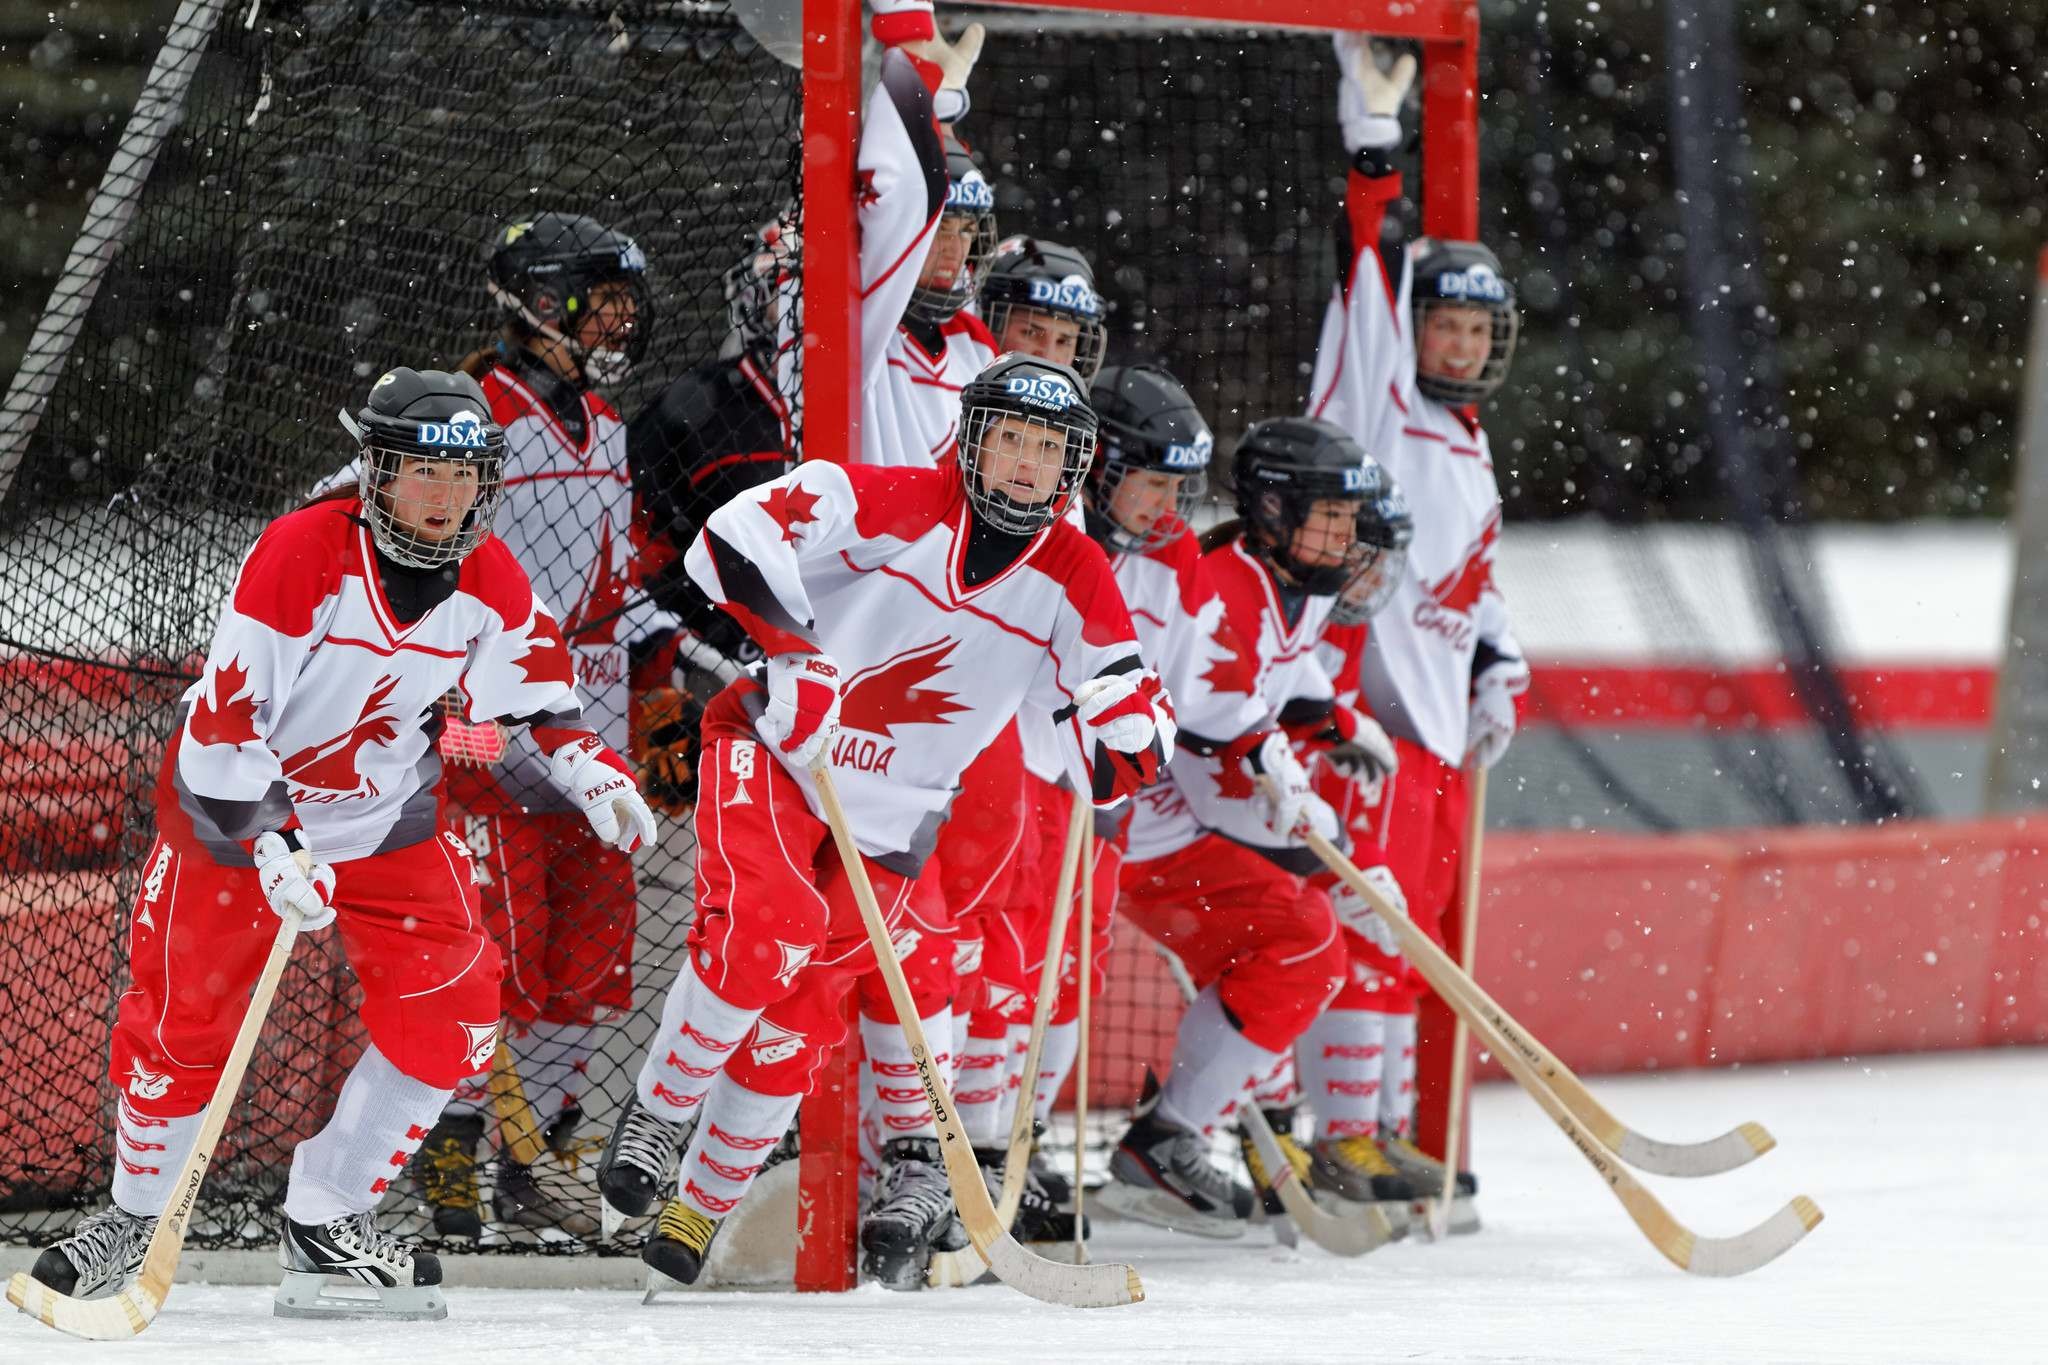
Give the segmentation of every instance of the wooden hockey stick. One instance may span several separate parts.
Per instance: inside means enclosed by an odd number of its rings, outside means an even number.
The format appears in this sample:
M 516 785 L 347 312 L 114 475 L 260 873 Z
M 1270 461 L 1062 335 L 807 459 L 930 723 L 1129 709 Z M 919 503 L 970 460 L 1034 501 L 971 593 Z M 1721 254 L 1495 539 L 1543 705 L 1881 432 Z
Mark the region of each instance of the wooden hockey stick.
M 1461 972 L 1444 951 L 1374 887 L 1341 851 L 1311 829 L 1306 836 L 1308 846 L 1392 928 L 1405 954 L 1445 1002 L 1468 1020 L 1481 1045 L 1492 1051 L 1599 1174 L 1631 1218 L 1659 1252 L 1682 1270 L 1706 1276 L 1735 1276 L 1759 1268 L 1788 1250 L 1823 1220 L 1821 1211 L 1811 1199 L 1800 1195 L 1758 1226 L 1731 1238 L 1702 1238 L 1676 1220 L 1552 1089 L 1537 1062 L 1492 1021 L 1503 1016 L 1497 1007 L 1481 1007 L 1484 993 Z
M 525 1095 L 522 1080 L 501 1031 L 487 1085 L 494 1115 L 499 1121 L 503 1151 L 512 1161 L 525 1166 L 533 1166 L 547 1150 L 544 1138 L 535 1122 L 532 1108 Z
M 297 910 L 287 910 L 282 921 L 193 1146 L 177 1176 L 173 1196 L 157 1224 L 135 1282 L 113 1296 L 87 1300 L 59 1294 L 23 1272 L 14 1273 L 7 1286 L 7 1299 L 22 1311 L 63 1332 L 90 1340 L 119 1340 L 137 1335 L 149 1326 L 170 1293 L 182 1253 L 190 1215 L 297 936 L 301 917 Z
M 1073 1259 L 1076 1264 L 1087 1264 L 1085 1228 L 1085 1190 L 1084 1181 L 1092 992 L 1092 941 L 1094 917 L 1093 890 L 1096 852 L 1091 809 L 1082 842 L 1081 915 L 1076 954 L 1077 986 L 1077 1065 L 1075 1103 L 1075 1154 L 1073 1187 Z M 1033 1072 L 1031 1097 L 1035 1108 L 1037 1076 Z
M 939 1073 L 863 863 L 827 767 L 821 762 L 810 770 L 886 986 L 934 1116 L 941 1152 L 960 1218 L 983 1261 L 1006 1285 L 1040 1301 L 1079 1307 L 1114 1306 L 1142 1301 L 1145 1293 L 1135 1269 L 1116 1262 L 1074 1267 L 1036 1256 L 1017 1243 L 998 1217 L 945 1081 Z
M 1474 975 L 1487 776 L 1487 769 L 1475 761 L 1468 768 L 1468 808 L 1459 880 L 1460 900 L 1460 968 L 1468 978 Z M 1464 1015 L 1456 1014 L 1454 1021 L 1452 1063 L 1445 1143 L 1443 1188 L 1428 1214 L 1428 1230 L 1432 1241 L 1441 1241 L 1446 1235 L 1456 1190 L 1467 1087 L 1469 1039 Z
M 1075 882 L 1092 822 L 1092 801 L 1078 789 L 1073 796 L 1064 849 L 1038 983 L 1020 1090 L 1008 1143 L 997 1213 L 1006 1229 L 1014 1221 L 1026 1183 L 1035 1115 L 1035 1097 L 1044 1041 L 1057 994 L 1067 932 L 1070 922 Z
M 1310 1242 L 1335 1255 L 1348 1258 L 1364 1255 L 1394 1240 L 1394 1230 L 1385 1212 L 1376 1205 L 1366 1205 L 1360 1217 L 1350 1218 L 1333 1215 L 1316 1202 L 1304 1187 L 1263 1112 L 1256 1103 L 1248 1103 L 1239 1110 L 1245 1127 L 1271 1180 L 1270 1187 L 1292 1223 Z M 1193 980 L 1178 957 L 1167 948 L 1155 943 L 1155 947 L 1187 1003 L 1193 1003 L 1197 993 Z

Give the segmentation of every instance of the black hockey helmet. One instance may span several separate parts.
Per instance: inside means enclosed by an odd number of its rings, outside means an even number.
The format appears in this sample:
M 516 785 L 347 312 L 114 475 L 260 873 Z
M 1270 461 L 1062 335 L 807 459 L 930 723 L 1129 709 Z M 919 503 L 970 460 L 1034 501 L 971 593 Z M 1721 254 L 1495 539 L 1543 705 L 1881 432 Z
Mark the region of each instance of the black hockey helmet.
M 489 262 L 489 291 L 510 323 L 565 345 L 591 385 L 621 383 L 644 353 L 653 322 L 653 302 L 647 287 L 645 254 L 632 238 L 583 215 L 548 212 L 507 225 L 496 237 Z M 634 307 L 630 324 L 588 348 L 575 338 L 579 323 L 592 310 L 595 291 L 609 283 L 626 287 Z
M 1110 551 L 1140 554 L 1161 546 L 1183 529 L 1207 487 L 1207 472 L 1213 452 L 1213 434 L 1185 389 L 1164 368 L 1142 364 L 1106 368 L 1096 378 L 1089 394 L 1100 423 L 1099 451 L 1087 477 L 1084 506 L 1090 535 Z M 1176 477 L 1174 512 L 1161 515 L 1142 531 L 1129 529 L 1111 515 L 1110 509 L 1125 478 L 1136 471 Z
M 1411 313 L 1413 335 L 1420 340 L 1428 311 L 1441 306 L 1485 307 L 1492 320 L 1492 349 L 1477 375 L 1466 379 L 1417 371 L 1417 388 L 1426 396 L 1448 405 L 1459 406 L 1481 402 L 1501 387 L 1512 359 L 1519 331 L 1514 287 L 1503 275 L 1499 259 L 1491 249 L 1477 242 L 1422 238 L 1409 249 L 1412 264 Z
M 1255 422 L 1241 438 L 1233 458 L 1232 476 L 1239 515 L 1246 527 L 1248 547 L 1296 587 L 1313 595 L 1337 595 L 1365 565 L 1374 552 L 1361 539 L 1366 502 L 1382 490 L 1385 475 L 1358 442 L 1334 424 L 1306 417 L 1281 417 Z M 1294 541 L 1318 503 L 1331 499 L 1352 503 L 1355 510 L 1349 541 L 1340 558 L 1327 564 L 1298 555 Z
M 366 405 L 352 414 L 344 410 L 338 416 L 360 447 L 358 485 L 376 547 L 395 563 L 429 569 L 462 560 L 488 535 L 503 493 L 504 431 L 493 419 L 481 385 L 468 374 L 401 367 L 384 373 L 372 387 Z M 396 522 L 385 495 L 407 460 L 458 461 L 476 467 L 476 499 L 456 533 L 438 540 Z
M 1020 354 L 1007 354 L 994 361 L 964 387 L 958 458 L 970 507 L 991 528 L 1011 534 L 1030 534 L 1063 515 L 1094 455 L 1099 421 L 1078 375 L 1068 366 Z M 1036 490 L 1036 498 L 1019 498 L 992 482 L 1021 486 Z
M 982 314 L 1000 347 L 1015 310 L 1021 308 L 1069 320 L 1079 327 L 1071 364 L 1084 380 L 1093 383 L 1103 363 L 1106 341 L 1103 303 L 1094 286 L 1094 272 L 1086 257 L 1076 249 L 1031 236 L 1013 236 L 996 245 L 981 292 Z
M 1368 492 L 1357 522 L 1357 540 L 1374 552 L 1351 580 L 1345 584 L 1331 610 L 1330 621 L 1340 625 L 1357 625 L 1370 619 L 1384 607 L 1406 574 L 1408 553 L 1414 531 L 1413 515 L 1393 476 L 1368 455 Z
M 744 351 L 773 351 L 779 343 L 778 330 L 783 309 L 798 307 L 801 267 L 797 209 L 793 203 L 778 213 L 775 219 L 747 233 L 741 256 L 723 277 L 734 354 Z
M 945 323 L 976 300 L 997 240 L 994 190 L 969 152 L 949 129 L 941 130 L 945 146 L 947 189 L 941 219 L 972 219 L 974 232 L 964 263 L 952 286 L 942 289 L 922 284 L 915 286 L 906 310 L 910 316 L 934 324 Z

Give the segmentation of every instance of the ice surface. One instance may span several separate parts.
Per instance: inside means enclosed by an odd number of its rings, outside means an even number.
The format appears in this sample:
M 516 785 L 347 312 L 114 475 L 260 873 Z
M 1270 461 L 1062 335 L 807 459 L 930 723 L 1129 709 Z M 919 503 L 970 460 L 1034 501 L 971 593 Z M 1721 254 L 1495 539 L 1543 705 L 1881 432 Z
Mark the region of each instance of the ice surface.
M 1796 1192 L 1815 1196 L 1829 1220 L 1784 1259 L 1740 1280 L 1688 1278 L 1655 1255 L 1581 1159 L 1512 1085 L 1484 1086 L 1475 1101 L 1485 1232 L 1439 1245 L 1402 1243 L 1355 1262 L 1277 1248 L 1264 1228 L 1237 1244 L 1196 1243 L 1124 1225 L 1098 1230 L 1096 1256 L 1131 1258 L 1146 1278 L 1146 1304 L 1085 1312 L 1038 1305 L 997 1286 L 901 1297 L 872 1288 L 844 1296 L 672 1295 L 644 1309 L 636 1293 L 450 1289 L 451 1318 L 442 1324 L 297 1324 L 271 1318 L 268 1288 L 181 1286 L 143 1340 L 116 1347 L 64 1340 L 16 1313 L 0 1319 L 0 1361 L 342 1362 L 346 1365 L 567 1365 L 571 1362 L 830 1360 L 979 1362 L 1190 1361 L 1764 1362 L 1986 1362 L 2048 1359 L 2048 1194 L 2041 1137 L 2048 1120 L 2048 1050 L 1877 1059 L 1595 1081 L 1595 1089 L 1621 1118 L 1653 1137 L 1694 1140 L 1754 1118 L 1776 1133 L 1781 1147 L 1744 1170 L 1705 1180 L 1651 1182 L 1674 1213 L 1702 1233 L 1729 1234 L 1762 1219 Z

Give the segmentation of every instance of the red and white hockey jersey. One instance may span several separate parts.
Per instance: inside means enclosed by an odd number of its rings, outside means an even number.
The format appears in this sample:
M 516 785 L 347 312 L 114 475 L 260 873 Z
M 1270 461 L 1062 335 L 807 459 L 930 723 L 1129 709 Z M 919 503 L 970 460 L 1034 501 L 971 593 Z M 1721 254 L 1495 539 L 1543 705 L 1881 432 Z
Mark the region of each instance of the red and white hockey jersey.
M 1170 624 L 1159 668 L 1175 703 L 1180 735 L 1169 779 L 1139 795 L 1131 825 L 1130 861 L 1171 855 L 1212 831 L 1258 850 L 1294 871 L 1319 866 L 1303 848 L 1278 846 L 1266 824 L 1245 757 L 1278 723 L 1289 704 L 1328 704 L 1334 689 L 1314 654 L 1334 601 L 1330 596 L 1283 595 L 1271 572 L 1237 538 L 1201 556 L 1199 566 L 1183 567 L 1174 560 L 1195 550 L 1191 535 L 1158 553 L 1172 566 L 1179 609 L 1189 618 L 1181 644 Z M 1156 584 L 1133 583 L 1148 614 L 1173 609 Z
M 1404 258 L 1397 290 L 1378 245 L 1387 205 L 1401 195 L 1400 175 L 1368 176 L 1354 168 L 1348 180 L 1347 221 L 1353 255 L 1326 311 L 1311 389 L 1310 415 L 1332 421 L 1359 440 L 1394 477 L 1413 512 L 1415 529 L 1404 580 L 1375 619 L 1364 657 L 1365 692 L 1374 714 L 1389 732 L 1421 745 L 1454 767 L 1464 763 L 1473 659 L 1482 639 L 1526 678 L 1521 652 L 1510 633 L 1506 605 L 1492 578 L 1502 511 L 1487 438 L 1469 410 L 1450 408 L 1421 394 L 1415 385 L 1416 353 L 1409 323 L 1412 271 Z
M 1086 680 L 1139 664 L 1135 633 L 1102 550 L 1065 520 L 1041 530 L 1018 560 L 991 579 L 969 586 L 962 575 L 970 518 L 956 465 L 933 470 L 878 469 L 811 460 L 776 481 L 742 492 L 712 517 L 687 554 L 687 570 L 707 595 L 737 618 L 769 654 L 821 650 L 837 661 L 842 681 L 840 732 L 829 754 L 835 779 L 861 849 L 893 870 L 914 876 L 929 855 L 963 772 L 1026 702 L 1058 714 Z M 766 745 L 789 770 L 823 819 L 809 774 Z M 1061 728 L 1077 751 L 1082 745 L 1078 723 L 1069 716 Z M 1075 759 L 1093 784 L 1092 754 Z
M 911 334 L 902 321 L 945 206 L 947 183 L 945 159 L 932 101 L 939 69 L 893 48 L 884 55 L 881 78 L 869 99 L 858 150 L 863 379 L 860 459 L 867 464 L 928 468 L 951 458 L 957 444 L 961 389 L 996 357 L 995 342 L 980 319 L 964 311 L 942 325 L 936 354 Z
M 535 386 L 542 382 L 501 363 L 481 378 L 494 420 L 506 431 L 505 490 L 493 529 L 527 573 L 540 595 L 562 612 L 561 625 L 585 700 L 584 723 L 615 752 L 625 754 L 628 742 L 629 670 L 627 643 L 660 627 L 674 628 L 677 618 L 656 608 L 631 587 L 635 555 L 633 490 L 627 460 L 625 427 L 616 411 L 599 394 L 583 391 L 584 425 L 581 442 L 573 439 Z M 527 734 L 515 734 L 495 771 L 505 797 L 529 810 L 576 810 L 547 778 L 547 760 Z
M 556 622 L 503 542 L 489 537 L 462 562 L 453 595 L 409 624 L 400 624 L 387 601 L 359 500 L 337 497 L 289 514 L 270 525 L 244 560 L 215 632 L 204 671 L 180 702 L 184 713 L 165 760 L 158 796 L 159 830 L 175 842 L 200 846 L 223 864 L 249 865 L 245 841 L 297 819 L 309 847 L 326 862 L 343 862 L 410 845 L 435 834 L 439 698 L 459 686 L 469 719 L 575 725 L 580 714 L 567 649 Z

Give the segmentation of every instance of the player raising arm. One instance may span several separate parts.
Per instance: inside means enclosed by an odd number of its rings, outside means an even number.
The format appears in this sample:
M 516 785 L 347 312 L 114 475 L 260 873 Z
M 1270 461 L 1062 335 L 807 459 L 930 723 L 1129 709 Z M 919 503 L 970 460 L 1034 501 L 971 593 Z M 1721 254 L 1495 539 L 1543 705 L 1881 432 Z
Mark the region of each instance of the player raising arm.
M 643 1254 L 651 1265 L 684 1282 L 695 1279 L 720 1221 L 738 1204 L 844 1029 L 839 1001 L 874 961 L 809 776 L 812 763 L 828 762 L 886 917 L 896 929 L 936 887 L 918 879 L 964 770 L 1027 700 L 1057 713 L 1100 802 L 1113 802 L 1150 780 L 1172 749 L 1173 722 L 1155 676 L 1141 667 L 1132 627 L 1101 552 L 1062 517 L 1093 451 L 1096 419 L 1070 369 L 1006 356 L 967 387 L 960 461 L 932 470 L 844 467 L 815 459 L 715 512 L 687 556 L 692 578 L 756 638 L 768 660 L 760 678 L 735 683 L 708 706 L 697 816 L 701 850 L 688 966 L 677 977 L 630 1103 L 599 1166 L 600 1192 L 621 1214 L 643 1214 L 664 1186 L 677 1149 L 685 1146 L 678 1186 Z M 921 1281 L 931 1248 L 962 1249 L 934 1137 L 892 1140 L 862 1239 L 870 1272 L 897 1288 Z
M 298 1311 L 441 1317 L 439 1261 L 377 1228 L 373 1211 L 460 1082 L 489 1066 L 498 1039 L 500 955 L 484 931 L 469 850 L 436 826 L 438 700 L 454 687 L 466 698 L 468 720 L 524 727 L 546 758 L 551 779 L 605 845 L 625 852 L 653 836 L 653 822 L 621 760 L 584 726 L 561 632 L 508 549 L 489 532 L 500 503 L 504 440 L 472 378 L 400 368 L 382 376 L 348 425 L 363 447 L 358 488 L 328 495 L 271 523 L 242 563 L 199 680 L 186 692 L 158 783 L 157 834 L 131 921 L 130 988 L 121 998 L 111 1050 L 118 1104 L 113 1202 L 39 1257 L 33 1275 L 77 1298 L 114 1294 L 135 1270 L 199 1127 L 276 930 L 270 913 L 300 912 L 311 931 L 333 924 L 363 990 L 362 1020 L 369 1039 L 322 1130 L 297 1146 L 285 1195 L 280 1255 Z M 327 1290 L 376 1294 L 329 1301 Z

